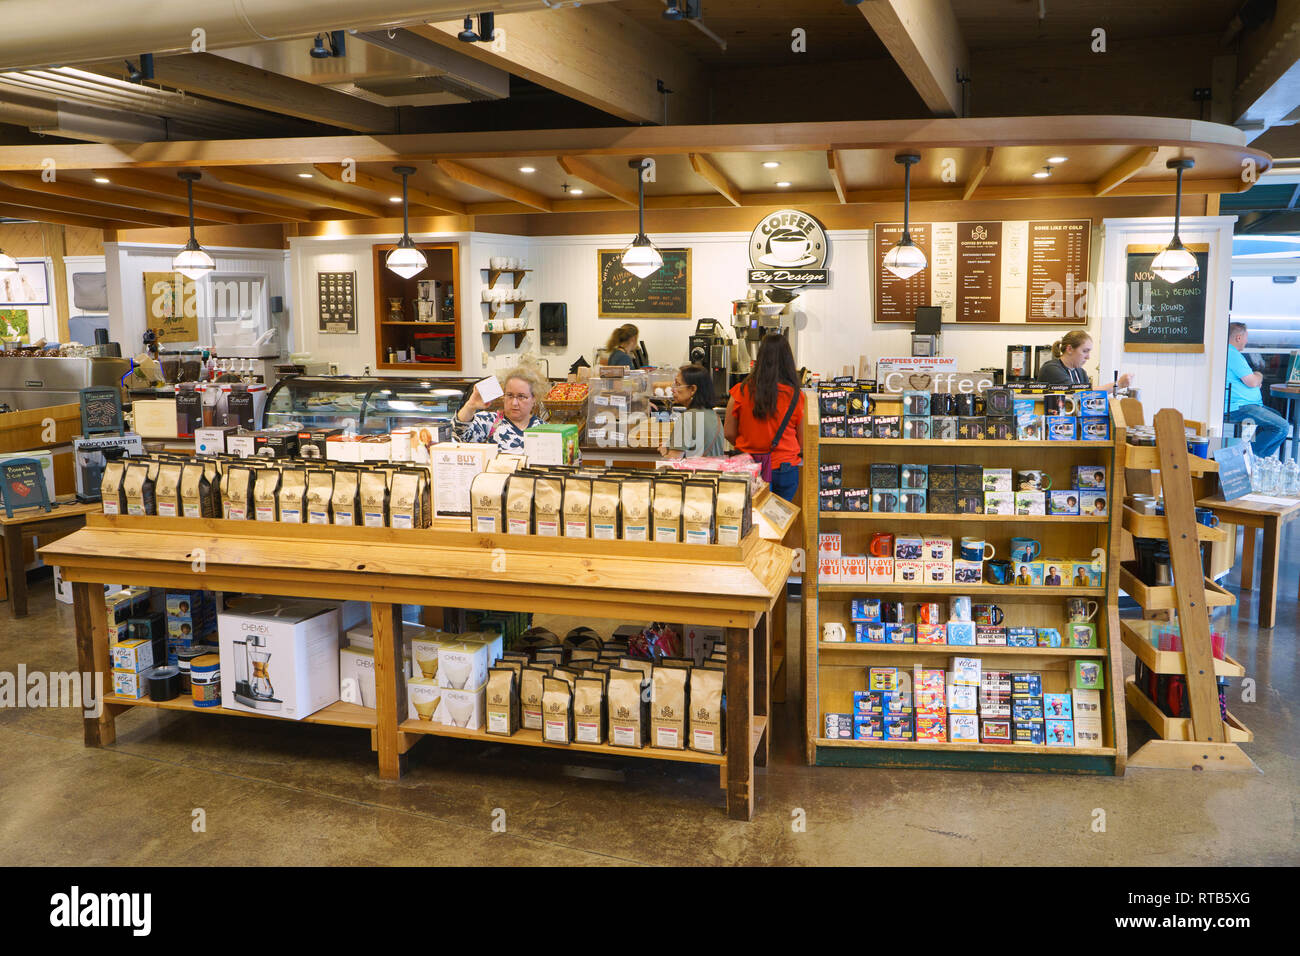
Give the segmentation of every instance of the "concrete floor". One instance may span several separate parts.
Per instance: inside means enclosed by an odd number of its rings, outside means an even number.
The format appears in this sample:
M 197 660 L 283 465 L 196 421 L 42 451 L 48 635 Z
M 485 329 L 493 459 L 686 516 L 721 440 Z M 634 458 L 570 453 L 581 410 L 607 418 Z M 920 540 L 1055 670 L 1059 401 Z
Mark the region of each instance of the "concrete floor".
M 1236 681 L 1230 707 L 1257 736 L 1246 749 L 1262 772 L 1227 774 L 1143 770 L 1112 778 L 806 767 L 801 761 L 795 700 L 775 713 L 772 764 L 756 774 L 757 815 L 749 825 L 726 819 L 715 768 L 429 738 L 414 749 L 402 782 L 380 782 L 364 731 L 252 719 L 220 718 L 140 708 L 119 718 L 117 744 L 103 751 L 83 748 L 79 714 L 69 710 L 0 709 L 0 865 L 672 864 L 1294 865 L 1300 861 L 1296 794 L 1300 792 L 1296 586 L 1300 568 L 1300 522 L 1285 537 L 1278 625 L 1258 634 L 1251 600 L 1215 621 L 1228 632 L 1228 648 L 1258 683 L 1257 703 L 1244 703 Z M 31 616 L 15 622 L 0 608 L 0 672 L 74 670 L 71 606 L 55 603 L 48 574 L 32 576 Z M 806 832 L 791 832 L 796 809 L 806 814 Z M 1097 808 L 1105 810 L 1106 832 L 1091 829 Z M 505 832 L 493 832 L 494 810 L 505 810 Z M 197 810 L 203 810 L 205 832 L 194 832 Z

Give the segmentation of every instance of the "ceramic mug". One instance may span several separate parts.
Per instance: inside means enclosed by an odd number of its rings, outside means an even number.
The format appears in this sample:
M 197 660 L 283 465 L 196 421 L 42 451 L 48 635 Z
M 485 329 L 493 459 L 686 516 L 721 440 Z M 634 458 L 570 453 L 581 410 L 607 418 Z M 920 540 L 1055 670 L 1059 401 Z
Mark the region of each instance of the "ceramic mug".
M 1091 621 L 1100 608 L 1098 602 L 1076 597 L 1067 599 L 1067 619 L 1070 623 Z
M 970 596 L 954 596 L 950 598 L 950 620 L 958 622 L 968 622 L 972 620 L 972 605 Z
M 1199 523 L 1209 527 L 1216 527 L 1220 524 L 1220 519 L 1211 509 L 1205 508 L 1195 508 L 1196 521 Z
M 922 603 L 917 605 L 916 621 L 918 624 L 933 625 L 944 623 L 941 604 L 934 602 Z
M 925 505 L 926 501 L 923 493 L 915 492 L 904 492 L 902 496 L 905 512 L 910 513 L 925 513 Z
M 823 625 L 823 642 L 846 642 L 846 630 L 843 624 L 836 622 L 830 622 Z
M 1052 484 L 1050 475 L 1046 471 L 1040 470 L 1024 470 L 1016 472 L 1016 480 L 1017 490 L 1024 491 L 1050 490 Z
M 894 548 L 894 537 L 892 533 L 877 532 L 872 534 L 871 540 L 869 546 L 869 551 L 872 556 L 879 557 L 892 557 Z
M 1041 544 L 1037 539 L 1018 537 L 1012 537 L 1011 542 L 1011 555 L 1013 560 L 1019 562 L 1031 562 L 1041 553 L 1042 548 Z
M 1072 416 L 1076 414 L 1078 405 L 1075 396 L 1068 394 L 1061 394 L 1053 393 L 1044 396 L 1044 405 L 1045 413 L 1049 415 L 1059 415 Z
M 1012 562 L 1004 559 L 1002 560 L 988 561 L 988 571 L 989 577 L 992 583 L 1005 585 L 1011 583 L 1013 576 L 1013 567 Z
M 997 604 L 980 604 L 972 606 L 972 613 L 974 622 L 982 626 L 994 626 L 1002 624 L 1004 617 L 1002 609 Z
M 974 561 L 989 560 L 993 558 L 996 553 L 995 547 L 990 543 L 976 537 L 962 537 L 960 547 L 960 553 L 963 560 Z
M 1078 621 L 1069 623 L 1067 627 L 1069 635 L 1069 647 L 1077 649 L 1095 648 L 1097 646 L 1095 625 Z

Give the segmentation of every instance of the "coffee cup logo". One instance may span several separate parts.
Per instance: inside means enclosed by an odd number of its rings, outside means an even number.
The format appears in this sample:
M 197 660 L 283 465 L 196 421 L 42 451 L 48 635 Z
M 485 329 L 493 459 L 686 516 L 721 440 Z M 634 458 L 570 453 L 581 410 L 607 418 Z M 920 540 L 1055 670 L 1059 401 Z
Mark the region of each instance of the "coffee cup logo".
M 814 271 L 823 269 L 827 258 L 828 246 L 826 235 L 820 223 L 810 215 L 793 209 L 785 209 L 769 214 L 756 226 L 751 235 L 749 245 L 750 266 L 752 270 L 778 273 L 784 270 Z M 786 278 L 775 274 L 769 284 L 779 288 L 798 288 L 808 282 L 809 278 L 795 274 Z

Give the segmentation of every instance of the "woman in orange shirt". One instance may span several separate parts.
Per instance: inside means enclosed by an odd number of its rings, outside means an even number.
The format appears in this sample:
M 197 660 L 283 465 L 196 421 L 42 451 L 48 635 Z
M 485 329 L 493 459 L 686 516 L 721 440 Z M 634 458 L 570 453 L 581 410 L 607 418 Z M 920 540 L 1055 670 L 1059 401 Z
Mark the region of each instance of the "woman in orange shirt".
M 798 374 L 787 337 L 778 333 L 768 333 L 761 343 L 753 370 L 747 378 L 732 388 L 727 406 L 724 431 L 726 437 L 736 448 L 760 461 L 770 455 L 770 484 L 773 492 L 787 501 L 795 502 L 799 487 L 799 468 L 802 457 L 802 420 L 804 416 L 804 399 Z

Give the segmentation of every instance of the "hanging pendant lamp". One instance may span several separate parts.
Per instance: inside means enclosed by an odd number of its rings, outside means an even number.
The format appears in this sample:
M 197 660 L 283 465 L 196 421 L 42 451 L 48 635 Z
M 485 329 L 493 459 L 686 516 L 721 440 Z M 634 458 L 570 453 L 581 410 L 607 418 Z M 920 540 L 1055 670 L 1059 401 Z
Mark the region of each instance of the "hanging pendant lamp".
M 403 235 L 396 248 L 389 253 L 386 259 L 386 265 L 389 270 L 405 279 L 411 278 L 425 270 L 427 263 L 426 257 L 415 245 L 409 234 L 408 220 L 407 177 L 416 172 L 415 167 L 403 166 L 393 167 L 393 171 L 402 177 L 402 193 Z
M 904 227 L 900 242 L 886 253 L 883 263 L 885 269 L 901 279 L 908 279 L 927 266 L 927 260 L 921 249 L 914 244 L 910 235 L 910 167 L 920 161 L 919 153 L 900 153 L 895 156 L 895 162 L 904 166 L 905 172 Z
M 1171 241 L 1152 261 L 1152 271 L 1163 280 L 1172 284 L 1180 282 L 1195 272 L 1198 266 L 1194 255 L 1184 247 L 1179 235 L 1183 171 L 1194 167 L 1193 159 L 1171 159 L 1166 164 L 1167 168 L 1177 169 L 1177 176 L 1174 235 Z
M 0 250 L 0 273 L 11 273 L 19 271 L 19 267 L 17 261 L 11 256 Z
M 187 183 L 190 237 L 184 248 L 176 254 L 172 261 L 172 268 L 191 280 L 197 280 L 214 271 L 214 261 L 201 247 L 197 241 L 195 234 L 193 202 L 193 183 L 201 179 L 201 172 L 181 171 L 176 175 Z
M 638 233 L 622 254 L 621 263 L 625 270 L 640 278 L 646 278 L 660 269 L 663 264 L 663 257 L 644 231 L 644 181 L 641 172 L 649 161 L 648 159 L 630 160 L 629 167 L 638 169 L 638 206 L 639 222 Z

